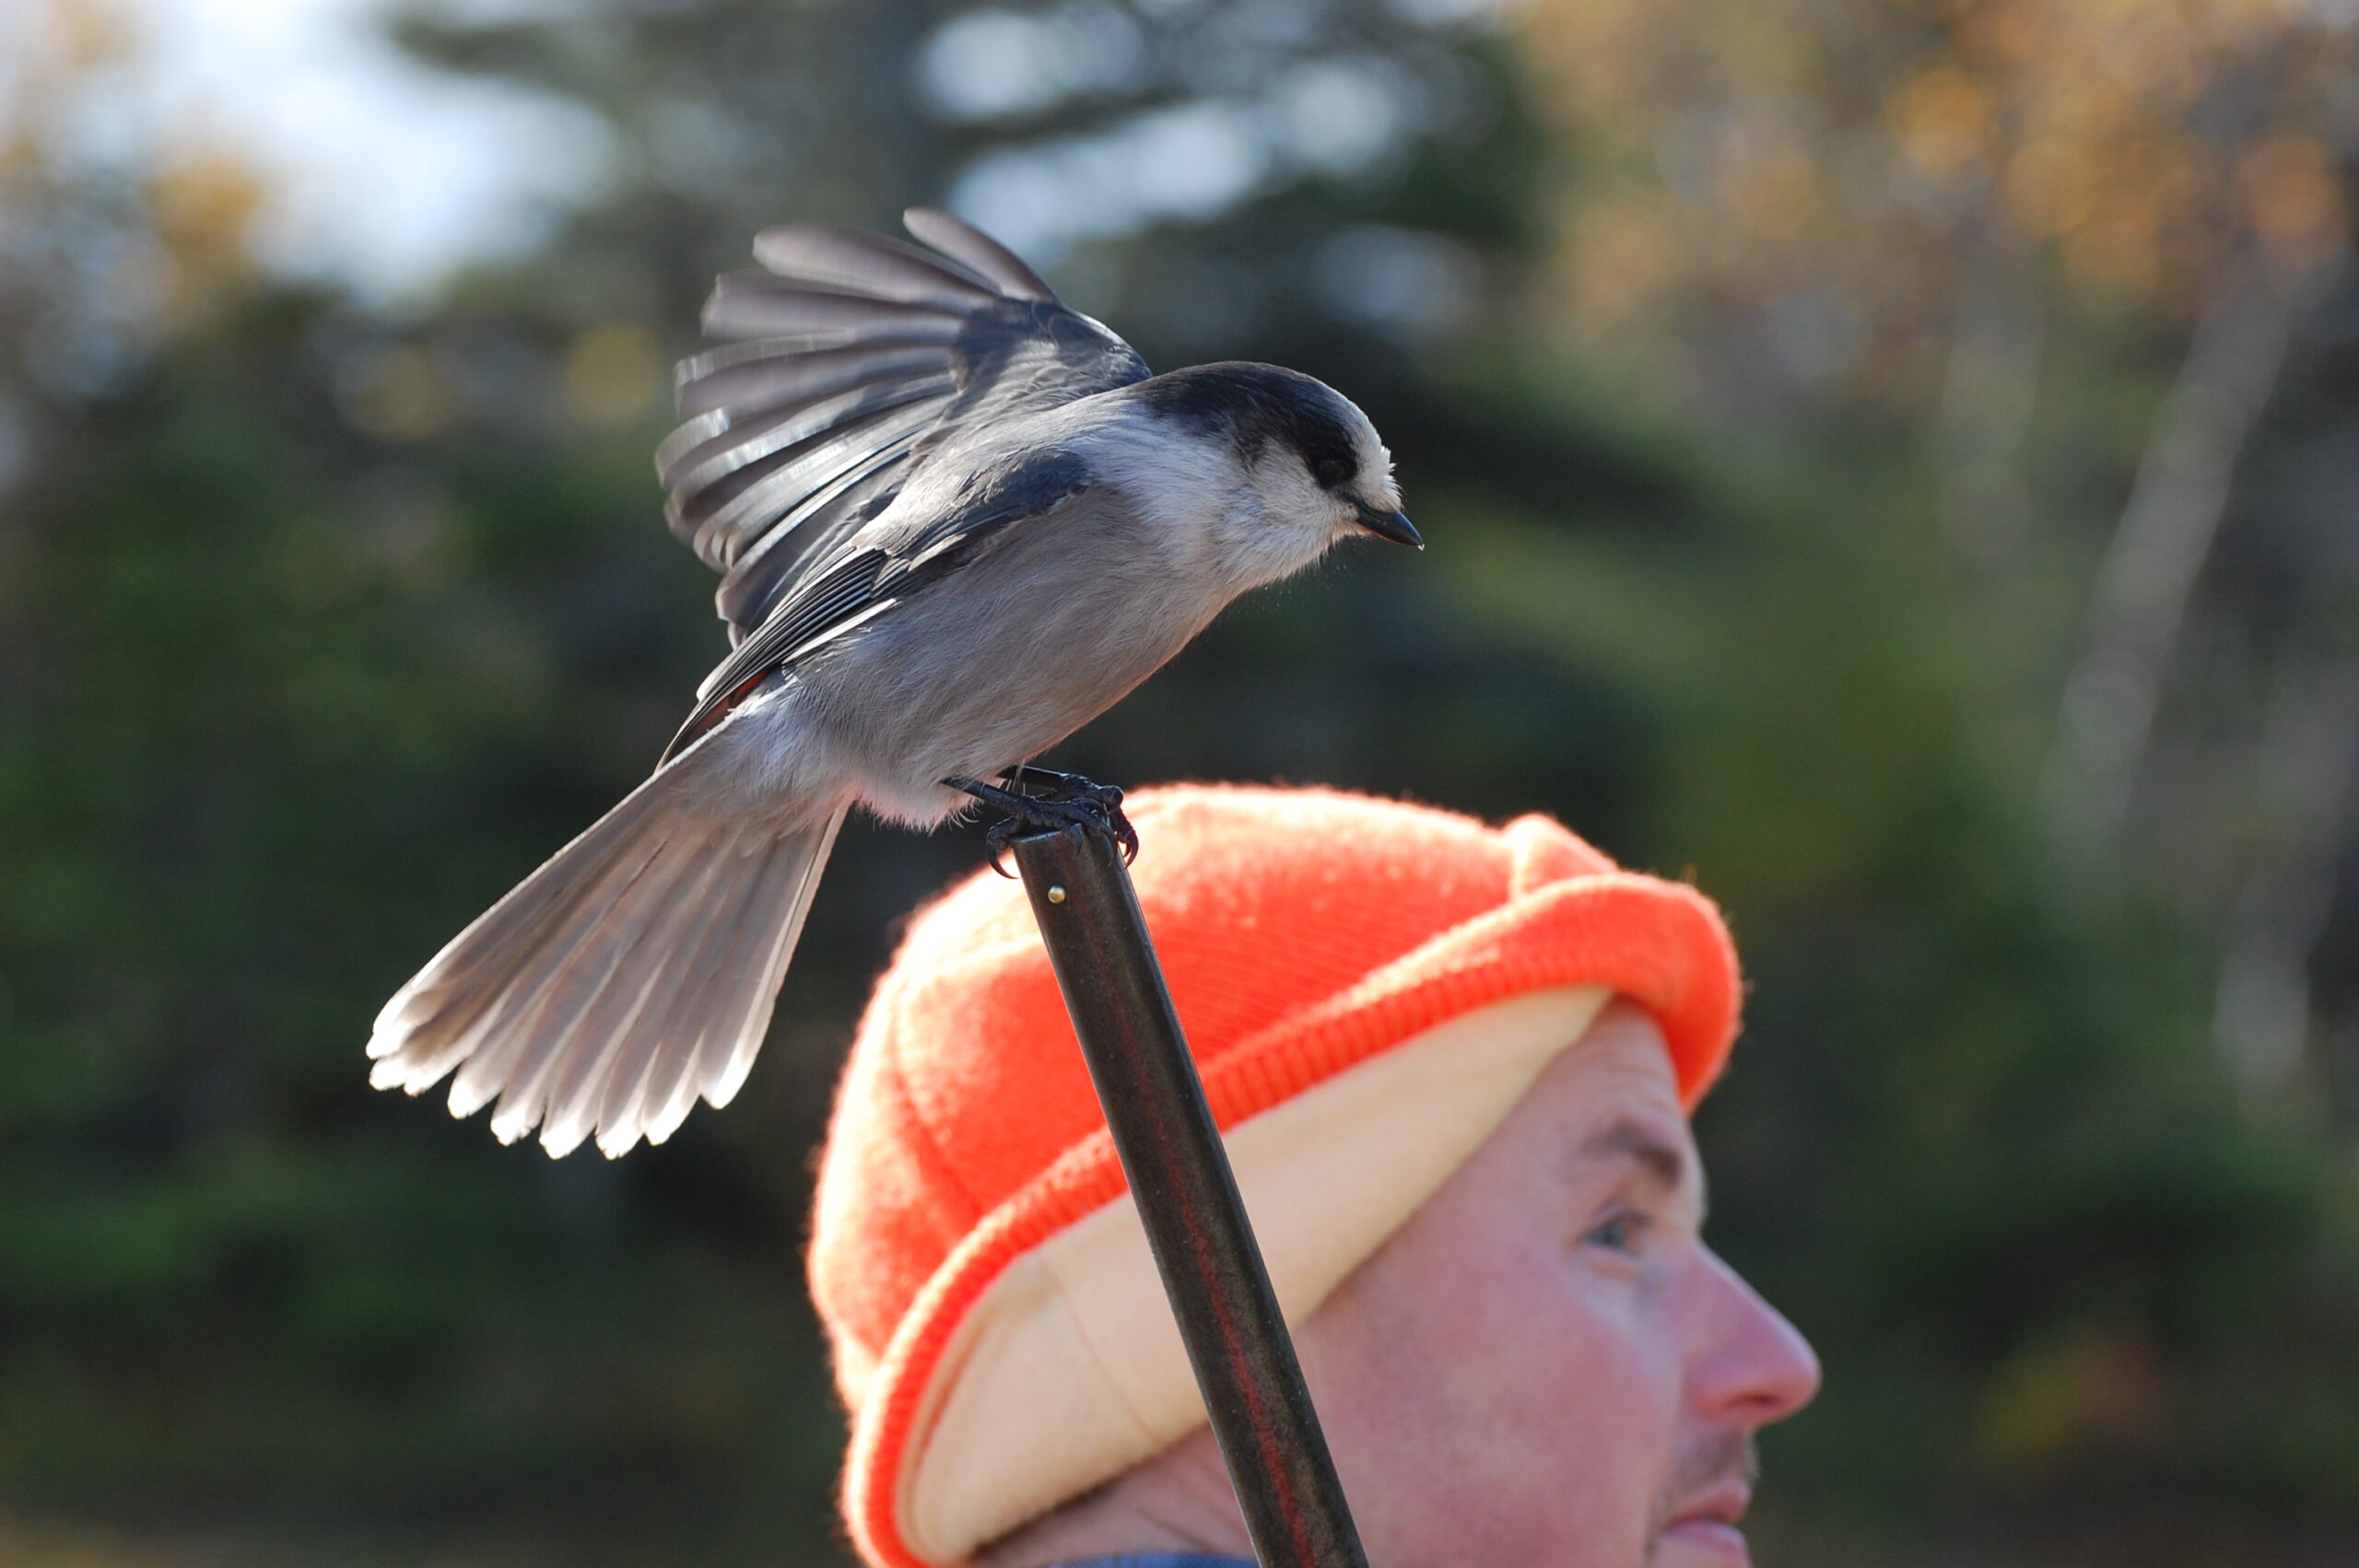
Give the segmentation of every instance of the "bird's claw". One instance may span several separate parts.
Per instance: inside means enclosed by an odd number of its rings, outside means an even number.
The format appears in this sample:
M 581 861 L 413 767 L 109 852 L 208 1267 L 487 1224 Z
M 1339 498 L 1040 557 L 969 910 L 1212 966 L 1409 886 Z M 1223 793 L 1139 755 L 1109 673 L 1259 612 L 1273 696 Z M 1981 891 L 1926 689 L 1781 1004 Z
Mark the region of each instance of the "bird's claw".
M 961 776 L 945 779 L 945 786 L 965 792 L 1006 814 L 986 832 L 986 851 L 992 868 L 1003 876 L 1015 877 L 1003 858 L 1017 837 L 1035 832 L 1104 833 L 1122 850 L 1125 865 L 1134 861 L 1140 847 L 1136 832 L 1121 810 L 1123 792 L 1119 787 L 1100 785 L 1080 776 L 1019 766 L 1004 774 L 1004 788 Z M 1027 785 L 1043 787 L 1040 794 L 1027 793 Z

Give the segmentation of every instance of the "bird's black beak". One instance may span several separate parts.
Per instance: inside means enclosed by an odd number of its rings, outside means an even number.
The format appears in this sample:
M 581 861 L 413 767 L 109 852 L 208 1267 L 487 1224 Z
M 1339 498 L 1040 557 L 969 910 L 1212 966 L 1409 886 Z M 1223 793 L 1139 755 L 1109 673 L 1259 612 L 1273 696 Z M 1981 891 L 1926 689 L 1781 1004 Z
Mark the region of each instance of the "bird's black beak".
M 1422 536 L 1404 514 L 1380 511 L 1364 503 L 1357 505 L 1357 520 L 1365 529 L 1381 538 L 1422 550 L 1424 546 Z

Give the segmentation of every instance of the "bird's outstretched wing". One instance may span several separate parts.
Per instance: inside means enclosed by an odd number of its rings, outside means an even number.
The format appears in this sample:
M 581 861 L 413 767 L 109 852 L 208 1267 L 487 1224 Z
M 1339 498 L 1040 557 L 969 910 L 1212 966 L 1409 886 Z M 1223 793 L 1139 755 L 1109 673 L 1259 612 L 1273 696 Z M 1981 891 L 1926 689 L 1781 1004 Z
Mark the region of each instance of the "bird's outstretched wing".
M 808 603 L 814 578 L 843 569 L 839 556 L 853 532 L 886 509 L 927 454 L 1013 414 L 1039 410 L 1146 378 L 1147 367 L 1120 336 L 1062 304 L 1022 260 L 970 226 L 937 210 L 911 208 L 904 222 L 932 250 L 862 232 L 800 227 L 775 228 L 757 236 L 754 254 L 769 271 L 722 275 L 703 313 L 710 334 L 748 340 L 684 361 L 676 378 L 682 425 L 657 451 L 671 530 L 725 576 L 716 601 L 736 643 L 745 645 L 790 602 Z M 717 671 L 701 696 L 733 682 Z

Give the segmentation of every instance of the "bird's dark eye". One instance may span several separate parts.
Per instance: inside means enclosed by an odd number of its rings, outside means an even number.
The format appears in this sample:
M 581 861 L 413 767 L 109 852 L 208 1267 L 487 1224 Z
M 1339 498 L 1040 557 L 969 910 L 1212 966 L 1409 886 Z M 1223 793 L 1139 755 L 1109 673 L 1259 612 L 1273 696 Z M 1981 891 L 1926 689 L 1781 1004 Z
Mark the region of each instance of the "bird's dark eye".
M 1318 461 L 1313 469 L 1314 478 L 1320 486 L 1331 488 L 1344 483 L 1351 475 L 1351 467 L 1342 460 L 1331 457 Z

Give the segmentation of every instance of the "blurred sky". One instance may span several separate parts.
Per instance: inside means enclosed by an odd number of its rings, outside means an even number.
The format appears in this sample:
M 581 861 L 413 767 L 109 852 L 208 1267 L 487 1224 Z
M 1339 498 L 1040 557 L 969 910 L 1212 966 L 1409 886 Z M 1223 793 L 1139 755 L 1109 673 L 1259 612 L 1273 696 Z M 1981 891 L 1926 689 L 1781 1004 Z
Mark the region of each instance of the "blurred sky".
M 1381 159 L 1447 112 L 1429 85 L 1382 54 L 1339 51 L 1289 58 L 1320 32 L 1322 19 L 1310 7 L 1241 7 L 1227 37 L 1208 50 L 1190 100 L 1146 109 L 1091 133 L 986 154 L 966 171 L 950 193 L 951 205 L 1027 253 L 1052 258 L 1076 240 L 1125 232 L 1158 219 L 1202 220 L 1271 185 L 1311 174 L 1351 175 Z M 1069 0 L 1044 13 L 986 9 L 957 15 L 933 32 L 918 55 L 916 86 L 931 111 L 945 119 L 974 123 L 1032 112 L 1068 99 L 1133 88 L 1147 73 L 1147 43 L 1133 15 L 1103 0 Z M 1456 8 L 1471 19 L 1478 6 Z
M 254 176 L 262 202 L 250 237 L 256 260 L 283 275 L 339 280 L 379 306 L 423 301 L 459 267 L 528 253 L 566 205 L 595 196 L 622 154 L 603 122 L 581 106 L 502 78 L 468 78 L 411 59 L 385 36 L 385 22 L 400 11 L 464 24 L 571 12 L 562 0 L 445 0 L 421 7 L 389 0 L 63 0 L 0 10 L 0 123 L 29 121 L 55 168 L 78 176 L 140 176 L 178 158 L 222 157 Z M 1380 163 L 1454 112 L 1449 91 L 1376 52 L 1298 52 L 1320 25 L 1304 7 L 1240 7 L 1191 73 L 1192 92 L 1076 135 L 984 154 L 955 182 L 949 204 L 1047 265 L 1075 242 L 1170 218 L 1201 222 L 1266 189 L 1311 174 L 1352 176 Z M 1151 68 L 1137 17 L 1106 0 L 1068 0 L 1043 12 L 987 8 L 953 15 L 920 48 L 911 86 L 939 120 L 981 125 L 1075 99 L 1120 97 Z M 1391 9 L 1425 24 L 1481 26 L 1496 15 L 1499 0 L 1398 0 Z
M 613 156 L 611 139 L 594 114 L 507 81 L 469 79 L 409 60 L 382 32 L 395 0 L 110 0 L 106 4 L 0 6 L 0 120 L 29 120 L 62 170 L 88 177 L 131 175 L 195 151 L 230 158 L 255 173 L 264 191 L 251 239 L 262 263 L 289 275 L 339 279 L 379 304 L 418 298 L 466 263 L 524 253 L 545 238 L 562 205 L 595 193 Z M 473 18 L 522 13 L 524 0 L 454 0 L 433 14 Z M 47 68 L 77 59 L 88 64 L 65 72 Z

